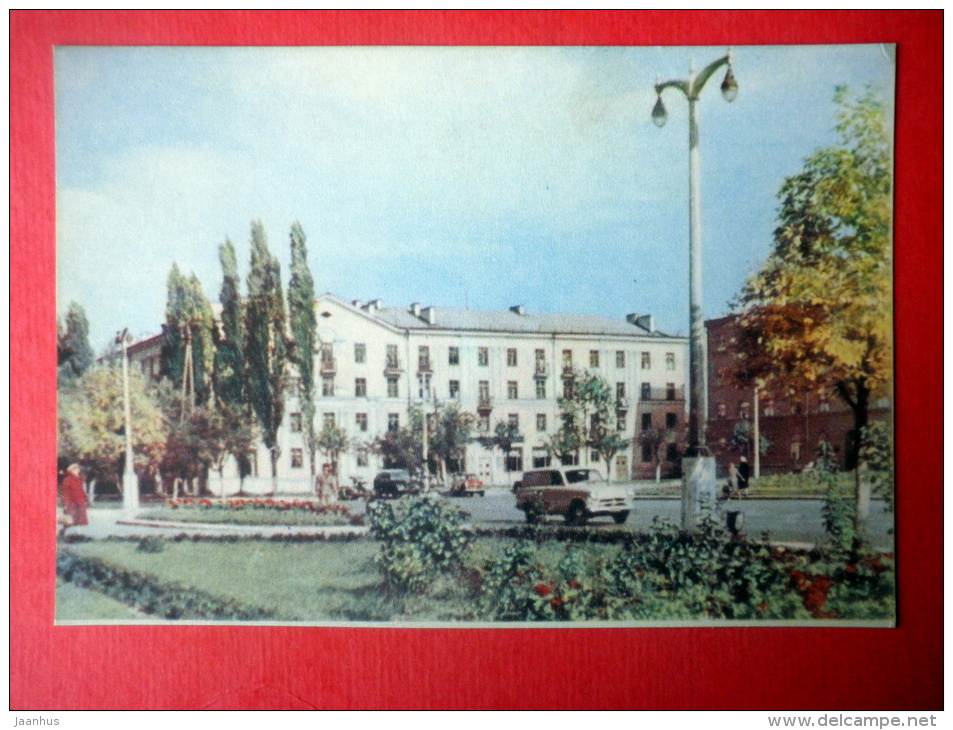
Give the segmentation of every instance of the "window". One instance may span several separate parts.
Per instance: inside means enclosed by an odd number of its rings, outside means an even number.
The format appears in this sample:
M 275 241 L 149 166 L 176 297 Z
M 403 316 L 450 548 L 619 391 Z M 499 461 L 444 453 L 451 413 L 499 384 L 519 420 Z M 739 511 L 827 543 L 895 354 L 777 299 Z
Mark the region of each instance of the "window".
M 514 400 L 518 398 L 518 386 L 517 381 L 508 381 L 507 386 L 507 393 L 508 399 Z
M 388 425 L 387 430 L 390 432 L 395 432 L 399 430 L 399 413 L 388 413 Z
M 387 376 L 387 396 L 393 398 L 399 397 L 398 376 Z
M 571 378 L 563 379 L 563 397 L 568 399 L 572 398 L 573 394 L 574 386 L 574 382 Z
M 419 346 L 418 351 L 418 370 L 423 371 L 428 371 L 431 369 L 430 364 L 430 355 L 429 346 Z
M 671 401 L 676 399 L 676 387 L 674 383 L 666 383 L 666 399 Z
M 546 385 L 546 380 L 542 379 L 537 379 L 535 383 L 536 397 L 539 400 L 545 400 L 547 396 L 546 393 L 547 390 Z
M 523 451 L 521 447 L 516 447 L 509 451 L 506 457 L 506 471 L 511 472 L 523 472 Z
M 333 349 L 333 343 L 322 343 L 320 346 L 320 359 L 322 367 L 329 366 L 333 366 L 334 362 Z
M 489 385 L 489 381 L 481 380 L 478 384 L 478 396 L 480 401 L 485 402 L 489 400 L 490 396 Z
M 418 397 L 422 399 L 429 399 L 431 395 L 431 376 L 429 372 L 425 373 L 418 373 Z
M 386 345 L 386 367 L 392 369 L 399 369 L 398 345 Z
M 334 377 L 325 375 L 326 376 L 322 376 L 322 397 L 334 397 Z
M 449 380 L 449 397 L 452 399 L 459 399 L 460 395 L 460 380 Z
M 357 413 L 355 418 L 357 427 L 359 431 L 364 432 L 368 431 L 368 418 L 367 413 Z
M 666 460 L 670 462 L 677 462 L 679 457 L 679 452 L 678 445 L 674 443 L 668 443 L 666 451 Z
M 363 343 L 355 343 L 354 347 L 355 363 L 362 364 L 366 362 L 366 345 Z
M 334 413 L 327 412 L 323 414 L 323 419 L 324 429 L 330 429 L 334 428 L 335 424 L 335 417 Z
M 746 420 L 749 416 L 749 410 L 750 406 L 749 402 L 743 402 L 739 404 L 739 417 Z
M 641 369 L 651 369 L 651 352 L 641 352 Z
M 616 398 L 620 400 L 626 398 L 626 390 L 624 382 L 616 382 Z
M 648 443 L 643 443 L 641 451 L 641 461 L 647 463 L 653 461 L 653 448 L 652 444 Z
M 726 417 L 726 405 L 723 403 L 717 403 L 717 413 L 718 417 L 722 418 Z
M 511 413 L 512 414 L 508 414 L 507 423 L 508 427 L 514 431 L 514 432 L 519 430 L 519 415 Z
M 534 355 L 535 357 L 535 362 L 538 364 L 545 364 L 545 349 L 535 349 Z
M 643 382 L 640 389 L 641 393 L 641 400 L 650 400 L 652 396 L 651 391 L 651 385 L 647 382 Z
M 800 443 L 796 441 L 791 443 L 790 449 L 791 457 L 792 461 L 800 461 Z
M 591 350 L 589 354 L 589 364 L 590 368 L 596 368 L 600 367 L 600 354 L 598 350 Z
M 669 351 L 666 355 L 666 370 L 672 371 L 675 370 L 675 353 Z
M 291 464 L 291 468 L 298 469 L 303 468 L 304 463 L 303 454 L 303 449 L 299 448 L 293 448 L 290 450 Z
M 507 366 L 514 367 L 517 365 L 517 352 L 516 348 L 507 348 Z
M 290 431 L 298 433 L 302 432 L 302 415 L 300 412 L 290 413 Z
M 643 432 L 652 428 L 652 413 L 643 413 L 641 416 L 641 424 Z
M 820 398 L 818 406 L 818 412 L 830 412 L 830 405 L 829 401 L 825 398 Z
M 626 415 L 621 415 L 617 417 L 616 428 L 617 431 L 625 431 L 627 426 L 626 422 L 627 420 Z
M 489 431 L 490 425 L 489 416 L 479 416 L 477 420 L 477 430 L 484 433 Z
M 573 353 L 571 349 L 567 349 L 562 351 L 562 362 L 564 368 L 571 368 L 573 365 Z
M 532 462 L 533 468 L 545 468 L 551 466 L 551 458 L 550 456 L 544 447 L 533 447 L 532 452 Z
M 617 368 L 624 368 L 626 365 L 626 357 L 624 351 L 618 350 L 615 354 L 615 362 Z
M 369 463 L 368 456 L 368 450 L 365 448 L 359 448 L 356 452 L 356 465 L 359 467 L 367 467 Z
M 590 431 L 596 433 L 597 433 L 601 426 L 601 419 L 599 413 L 595 413 L 590 415 Z
M 293 376 L 288 378 L 288 385 L 289 393 L 293 396 L 298 396 L 302 391 L 302 382 L 300 376 Z
M 764 416 L 775 416 L 775 410 L 773 401 L 769 400 L 764 402 Z M 722 413 L 718 415 L 723 415 Z
M 489 362 L 489 355 L 487 347 L 478 347 L 478 366 L 488 366 Z
M 360 398 L 367 396 L 367 384 L 365 378 L 355 378 L 355 397 Z
M 450 347 L 448 353 L 448 365 L 459 365 L 459 347 Z
M 672 429 L 677 427 L 677 414 L 670 412 L 666 414 L 666 428 Z
M 539 432 L 546 432 L 547 428 L 547 418 L 546 414 L 536 414 L 536 430 Z

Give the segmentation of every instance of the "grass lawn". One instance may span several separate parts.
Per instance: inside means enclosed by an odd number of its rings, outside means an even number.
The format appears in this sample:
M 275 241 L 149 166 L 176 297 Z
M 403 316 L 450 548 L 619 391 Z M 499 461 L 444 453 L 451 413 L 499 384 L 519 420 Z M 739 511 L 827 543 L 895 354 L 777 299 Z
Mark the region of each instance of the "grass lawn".
M 147 615 L 96 591 L 78 587 L 70 583 L 57 579 L 56 594 L 56 620 L 85 621 L 95 622 L 105 620 L 149 620 Z
M 265 509 L 248 509 L 244 510 L 209 508 L 190 508 L 180 507 L 174 508 L 158 507 L 142 512 L 138 517 L 143 520 L 214 524 L 269 525 L 334 526 L 354 524 L 348 516 L 336 513 L 322 514 L 299 509 L 287 510 Z
M 251 606 L 273 610 L 279 621 L 448 621 L 469 619 L 473 600 L 464 585 L 448 579 L 435 586 L 428 596 L 397 599 L 389 595 L 373 560 L 380 546 L 373 540 L 292 543 L 261 540 L 246 540 L 227 543 L 180 541 L 166 541 L 160 553 L 139 552 L 135 541 L 109 540 L 71 544 L 67 549 L 82 556 L 96 558 L 124 568 L 149 575 L 163 582 L 195 587 L 218 598 L 232 599 Z M 508 539 L 482 538 L 475 540 L 466 563 L 477 568 L 498 555 L 512 541 Z M 542 564 L 553 566 L 565 555 L 566 548 L 559 542 L 542 543 L 538 558 Z M 585 559 L 593 561 L 618 549 L 611 545 L 576 545 L 572 549 L 585 552 Z M 62 619 L 86 617 L 72 615 L 64 605 Z

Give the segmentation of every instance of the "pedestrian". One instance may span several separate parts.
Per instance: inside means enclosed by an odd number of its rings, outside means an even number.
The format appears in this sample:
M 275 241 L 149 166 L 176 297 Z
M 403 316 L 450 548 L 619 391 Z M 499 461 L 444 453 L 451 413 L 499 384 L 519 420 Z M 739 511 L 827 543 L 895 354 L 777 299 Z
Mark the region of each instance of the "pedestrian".
M 738 466 L 738 477 L 737 475 L 738 488 L 742 498 L 746 498 L 748 493 L 747 490 L 749 486 L 750 472 L 750 466 L 745 456 L 741 456 L 739 465 Z
M 737 496 L 738 482 L 738 474 L 734 463 L 729 463 L 728 468 L 728 479 L 727 490 L 731 498 Z
M 66 515 L 70 520 L 70 526 L 88 525 L 87 512 L 87 498 L 81 473 L 81 468 L 79 464 L 74 463 L 67 468 L 67 473 L 60 486 L 60 495 Z

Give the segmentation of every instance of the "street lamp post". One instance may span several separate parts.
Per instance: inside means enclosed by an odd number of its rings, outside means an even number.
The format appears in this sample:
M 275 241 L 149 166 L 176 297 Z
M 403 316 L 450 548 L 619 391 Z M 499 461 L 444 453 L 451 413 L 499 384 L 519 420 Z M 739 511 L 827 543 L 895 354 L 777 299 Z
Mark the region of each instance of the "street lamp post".
M 126 328 L 116 336 L 116 342 L 121 345 L 122 355 L 123 390 L 124 402 L 125 462 L 122 480 L 123 507 L 125 512 L 133 515 L 139 508 L 138 482 L 134 471 L 133 458 L 130 396 L 129 389 L 128 358 L 127 346 L 130 336 Z
M 723 65 L 727 65 L 727 72 L 720 88 L 725 99 L 730 102 L 736 98 L 738 89 L 731 67 L 732 55 L 730 49 L 727 54 L 713 62 L 696 75 L 693 63 L 688 80 L 674 80 L 656 83 L 657 101 L 652 111 L 653 122 L 659 127 L 664 126 L 668 115 L 662 101 L 662 91 L 673 87 L 686 95 L 689 107 L 689 160 L 690 298 L 689 371 L 689 444 L 683 464 L 682 524 L 687 530 L 697 526 L 702 517 L 714 509 L 716 496 L 715 477 L 715 461 L 706 443 L 707 418 L 707 348 L 702 301 L 702 259 L 699 144 L 697 105 L 699 95 L 710 77 Z

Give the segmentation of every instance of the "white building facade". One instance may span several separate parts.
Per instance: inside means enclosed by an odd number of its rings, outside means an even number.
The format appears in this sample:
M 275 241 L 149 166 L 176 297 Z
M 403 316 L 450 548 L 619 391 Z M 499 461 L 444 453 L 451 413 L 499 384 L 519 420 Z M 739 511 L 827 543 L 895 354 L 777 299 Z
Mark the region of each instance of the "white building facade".
M 621 480 L 650 476 L 656 465 L 640 444 L 639 433 L 651 427 L 681 433 L 686 417 L 684 394 L 688 339 L 656 332 L 650 316 L 629 315 L 624 321 L 585 315 L 535 314 L 518 307 L 500 311 L 444 309 L 413 304 L 405 308 L 382 307 L 380 300 L 350 303 L 326 294 L 315 302 L 319 348 L 315 355 L 315 431 L 319 433 L 327 422 L 343 427 L 356 446 L 339 459 L 339 477 L 344 485 L 353 477 L 371 481 L 383 465 L 368 446 L 379 434 L 408 425 L 411 406 L 455 403 L 476 418 L 475 436 L 490 435 L 498 422 L 515 424 L 524 438 L 509 455 L 474 442 L 466 447 L 464 470 L 478 475 L 487 485 L 510 485 L 526 469 L 550 464 L 544 443 L 560 427 L 557 399 L 562 396 L 567 368 L 599 374 L 614 390 L 616 427 L 633 444 L 606 466 L 592 454 L 580 454 L 577 460 Z M 309 482 L 309 462 L 298 398 L 290 398 L 280 436 L 279 489 L 290 491 Z M 257 461 L 258 482 L 268 482 L 268 455 L 262 446 Z

